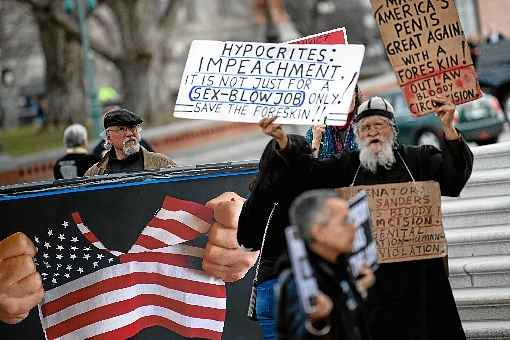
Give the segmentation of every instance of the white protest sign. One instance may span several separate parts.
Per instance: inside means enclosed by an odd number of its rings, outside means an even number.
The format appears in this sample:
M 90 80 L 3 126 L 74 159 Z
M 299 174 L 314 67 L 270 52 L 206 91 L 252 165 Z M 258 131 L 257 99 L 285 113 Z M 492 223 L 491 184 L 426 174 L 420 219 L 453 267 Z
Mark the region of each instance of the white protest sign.
M 331 125 L 344 125 L 357 81 L 364 53 L 364 45 L 308 45 L 274 44 L 246 42 L 194 41 L 191 46 L 182 78 L 179 92 L 175 107 L 174 116 L 181 118 L 218 120 L 240 122 L 257 122 L 263 118 L 279 116 L 278 123 L 310 125 L 320 123 Z

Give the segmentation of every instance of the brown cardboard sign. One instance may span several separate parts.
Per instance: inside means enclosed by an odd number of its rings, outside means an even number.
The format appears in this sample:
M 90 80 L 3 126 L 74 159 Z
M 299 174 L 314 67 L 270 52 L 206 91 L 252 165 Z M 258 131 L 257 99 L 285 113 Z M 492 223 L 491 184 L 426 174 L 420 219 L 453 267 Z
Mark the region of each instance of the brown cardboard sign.
M 369 207 L 371 212 L 373 225 L 372 233 L 376 241 L 379 263 L 401 262 L 441 257 L 447 256 L 447 245 L 442 224 L 441 199 L 439 184 L 434 181 L 423 181 L 421 182 L 414 182 L 338 188 L 341 197 L 347 200 L 361 191 L 366 191 L 369 199 Z
M 453 0 L 371 0 L 375 20 L 378 25 L 387 55 L 394 69 L 396 77 L 413 115 L 418 116 L 435 111 L 435 103 L 430 99 L 438 94 L 451 98 L 455 105 L 475 100 L 481 96 L 479 84 L 455 4 Z

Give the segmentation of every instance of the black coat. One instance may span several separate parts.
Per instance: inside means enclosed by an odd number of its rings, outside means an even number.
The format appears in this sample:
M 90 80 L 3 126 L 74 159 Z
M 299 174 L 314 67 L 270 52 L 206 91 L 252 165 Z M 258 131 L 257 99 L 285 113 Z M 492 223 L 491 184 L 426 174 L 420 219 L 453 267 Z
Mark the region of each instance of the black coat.
M 381 264 L 376 274 L 376 284 L 369 297 L 370 330 L 374 339 L 410 340 L 465 339 L 465 337 L 442 258 L 416 261 Z M 444 150 L 441 151 L 431 146 L 412 147 L 406 146 L 395 149 L 402 157 L 416 181 L 434 180 L 440 184 L 441 194 L 447 196 L 458 196 L 472 173 L 473 156 L 466 143 L 462 140 L 447 142 Z M 350 186 L 360 165 L 358 152 L 345 154 L 328 160 L 311 160 L 307 168 L 309 172 L 298 183 L 308 189 L 323 187 L 335 188 Z M 375 174 L 361 168 L 353 185 L 362 185 L 409 182 L 411 178 L 402 161 L 396 152 L 396 163 L 388 170 L 380 167 Z M 283 154 L 291 163 L 293 159 L 299 159 L 298 150 L 293 149 L 292 138 Z
M 277 277 L 276 262 L 281 256 L 286 254 L 286 244 L 284 230 L 289 224 L 288 210 L 294 198 L 304 191 L 307 187 L 298 184 L 309 170 L 305 168 L 312 158 L 310 154 L 302 154 L 303 149 L 296 150 L 298 153 L 295 158 L 287 162 L 281 162 L 281 155 L 277 149 L 273 149 L 272 156 L 276 159 L 271 159 L 271 173 L 260 178 L 243 206 L 239 219 L 237 239 L 240 244 L 248 248 L 260 250 L 265 227 L 275 203 L 278 203 L 274 211 L 268 230 L 262 255 L 258 278 L 258 283 Z M 292 137 L 305 139 L 300 136 L 289 135 Z
M 312 334 L 306 329 L 305 324 L 307 317 L 303 309 L 298 296 L 296 282 L 290 269 L 285 269 L 289 265 L 286 261 L 282 262 L 282 271 L 280 275 L 278 288 L 276 293 L 277 299 L 277 325 L 278 340 L 370 340 L 368 326 L 364 309 L 364 302 L 356 288 L 346 260 L 342 255 L 335 264 L 326 261 L 309 250 L 309 260 L 320 290 L 332 300 L 333 308 L 327 321 L 331 328 L 327 334 L 321 336 Z

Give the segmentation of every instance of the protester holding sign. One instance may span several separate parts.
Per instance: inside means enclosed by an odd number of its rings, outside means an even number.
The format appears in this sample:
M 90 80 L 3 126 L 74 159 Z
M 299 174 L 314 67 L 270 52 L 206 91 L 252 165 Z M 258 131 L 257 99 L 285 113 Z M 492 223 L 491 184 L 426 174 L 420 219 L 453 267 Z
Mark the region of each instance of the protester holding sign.
M 290 171 L 289 165 L 279 154 L 279 147 L 276 141 L 272 139 L 264 150 L 259 162 L 259 171 L 254 181 L 250 186 L 251 194 L 244 204 L 239 220 L 239 226 L 237 237 L 239 243 L 245 247 L 261 251 L 259 262 L 257 266 L 257 274 L 253 284 L 256 290 L 256 317 L 266 340 L 275 339 L 274 331 L 275 327 L 273 309 L 273 287 L 277 280 L 276 263 L 286 249 L 284 230 L 289 224 L 288 210 L 294 198 L 301 193 L 299 186 L 295 185 L 296 181 L 305 174 L 304 168 L 296 168 Z M 300 150 L 300 157 L 311 158 L 311 149 L 304 137 L 293 134 L 294 146 Z
M 348 264 L 345 254 L 352 252 L 356 227 L 352 224 L 346 223 L 348 208 L 346 203 L 334 190 L 313 190 L 299 195 L 291 206 L 289 213 L 292 224 L 296 226 L 307 247 L 308 258 L 313 269 L 313 275 L 317 281 L 320 291 L 317 296 L 314 310 L 311 314 L 307 315 L 302 307 L 297 287 L 299 283 L 296 275 L 285 266 L 279 277 L 279 288 L 277 313 L 278 321 L 278 340 L 290 339 L 294 340 L 309 339 L 315 336 L 321 339 L 348 339 L 353 340 L 370 339 L 367 321 L 363 312 L 363 300 L 348 269 Z M 363 283 L 366 285 L 364 289 L 373 284 L 373 272 L 365 266 Z
M 453 119 L 455 107 L 450 101 L 442 97 L 434 97 L 436 111 L 442 123 L 446 144 L 444 151 L 428 145 L 417 147 L 398 145 L 392 106 L 384 99 L 374 96 L 360 106 L 356 120 L 355 133 L 360 151 L 346 153 L 328 160 L 320 160 L 305 158 L 301 149 L 296 147 L 295 137 L 287 135 L 280 126 L 274 123 L 274 119 L 265 119 L 260 122 L 263 131 L 274 138 L 279 147 L 278 153 L 289 166 L 278 178 L 282 179 L 297 175 L 295 169 L 304 169 L 305 175 L 294 179 L 292 191 L 302 191 L 312 188 L 328 187 L 333 188 L 361 185 L 384 184 L 432 180 L 439 183 L 441 194 L 447 196 L 458 196 L 472 173 L 473 156 L 468 146 L 453 126 Z M 370 329 L 375 339 L 416 339 L 420 340 L 445 339 L 465 339 L 464 334 L 442 258 L 435 258 L 425 260 L 390 263 L 382 263 L 376 274 L 376 284 L 372 293 L 369 297 L 370 313 Z M 277 181 L 273 186 L 278 187 L 282 181 Z

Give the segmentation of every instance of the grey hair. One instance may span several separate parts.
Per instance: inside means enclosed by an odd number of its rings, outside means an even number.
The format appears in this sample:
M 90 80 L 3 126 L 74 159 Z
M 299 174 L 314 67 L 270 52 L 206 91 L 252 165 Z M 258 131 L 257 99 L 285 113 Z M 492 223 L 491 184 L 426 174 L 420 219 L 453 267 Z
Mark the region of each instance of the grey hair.
M 388 123 L 392 129 L 393 137 L 393 145 L 398 145 L 398 130 L 394 121 L 385 117 L 381 116 L 380 117 Z M 353 133 L 354 131 L 355 140 L 356 144 L 360 145 L 359 140 L 359 131 L 360 123 L 366 118 L 362 118 L 361 120 L 354 124 Z
M 82 146 L 86 145 L 87 141 L 87 130 L 83 125 L 79 124 L 73 124 L 64 129 L 63 141 L 66 148 L 73 148 Z
M 317 190 L 313 190 L 307 191 L 299 195 L 292 203 L 289 210 L 289 217 L 292 225 L 296 226 L 304 240 L 308 243 L 311 241 L 310 230 L 313 225 L 326 223 L 331 216 L 324 211 L 326 206 L 326 202 L 328 199 L 340 197 L 336 191 L 329 189 L 319 189 Z

